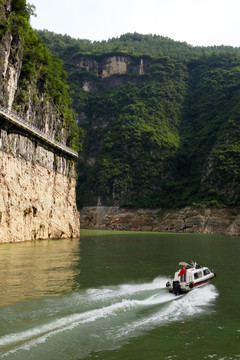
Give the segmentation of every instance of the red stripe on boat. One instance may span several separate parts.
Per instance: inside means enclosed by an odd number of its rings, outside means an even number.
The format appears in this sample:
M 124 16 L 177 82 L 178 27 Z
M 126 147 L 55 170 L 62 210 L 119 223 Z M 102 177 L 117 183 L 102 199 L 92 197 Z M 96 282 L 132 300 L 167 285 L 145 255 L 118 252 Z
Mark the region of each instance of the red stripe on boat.
M 195 285 L 193 285 L 194 287 L 202 284 L 207 282 L 213 278 L 214 276 L 210 278 L 206 280 L 204 280 L 193 284 Z

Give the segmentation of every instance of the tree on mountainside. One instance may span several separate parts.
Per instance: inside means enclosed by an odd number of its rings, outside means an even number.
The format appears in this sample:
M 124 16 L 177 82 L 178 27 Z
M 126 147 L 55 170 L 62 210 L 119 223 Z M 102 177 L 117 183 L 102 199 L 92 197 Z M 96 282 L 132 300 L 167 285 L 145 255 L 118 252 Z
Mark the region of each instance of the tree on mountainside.
M 175 207 L 190 204 L 217 204 L 222 205 L 239 204 L 240 199 L 239 192 L 238 150 L 239 146 L 238 128 L 239 118 L 238 102 L 240 91 L 240 49 L 222 46 L 206 47 L 195 47 L 156 35 L 126 34 L 119 37 L 100 42 L 76 39 L 45 31 L 39 32 L 50 48 L 61 57 L 68 72 L 73 105 L 86 134 L 84 141 L 84 150 L 79 169 L 79 205 L 96 204 L 99 195 L 103 204 L 120 204 L 125 206 L 148 207 Z M 144 75 L 129 74 L 115 76 L 103 80 L 95 74 L 75 66 L 80 59 L 92 60 L 99 64 L 114 56 L 128 56 L 132 65 L 138 65 L 142 58 L 147 66 Z M 85 92 L 82 86 L 87 83 L 91 85 L 89 92 Z M 112 81 L 113 86 L 107 86 Z
M 60 124 L 66 129 L 67 141 L 69 145 L 73 145 L 76 149 L 81 147 L 79 140 L 79 129 L 76 128 L 76 124 L 73 116 L 73 112 L 70 107 L 71 99 L 69 95 L 69 90 L 67 82 L 67 74 L 63 67 L 62 61 L 55 55 L 49 52 L 46 46 L 40 37 L 31 27 L 29 22 L 30 17 L 34 15 L 35 7 L 26 3 L 26 0 L 12 0 L 11 2 L 3 1 L 0 4 L 1 15 L 0 16 L 0 39 L 11 34 L 11 41 L 12 47 L 18 45 L 21 56 L 22 66 L 19 78 L 17 90 L 13 106 L 15 111 L 25 111 L 31 91 L 35 93 L 34 98 L 49 100 L 53 105 L 57 114 L 58 112 L 60 120 L 56 132 L 56 136 L 60 136 L 61 132 Z M 4 99 L 0 100 L 4 105 Z

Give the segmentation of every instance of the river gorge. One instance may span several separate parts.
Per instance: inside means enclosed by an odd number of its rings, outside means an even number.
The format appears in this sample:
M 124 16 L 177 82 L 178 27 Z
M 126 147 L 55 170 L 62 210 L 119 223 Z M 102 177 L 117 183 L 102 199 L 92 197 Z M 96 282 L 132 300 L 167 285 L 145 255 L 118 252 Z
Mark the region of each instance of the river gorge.
M 137 232 L 102 231 L 82 230 L 80 239 L 68 239 L 9 244 L 1 244 L 0 261 L 0 292 L 1 296 L 0 315 L 0 359 L 36 360 L 49 359 L 80 359 L 131 360 L 182 359 L 191 360 L 194 353 L 194 359 L 236 360 L 240 358 L 239 340 L 240 336 L 239 317 L 239 273 L 238 269 L 240 245 L 240 238 L 222 235 L 168 234 Z M 165 285 L 168 279 L 178 268 L 179 261 L 190 261 L 192 259 L 213 268 L 217 276 L 211 283 L 182 296 L 175 296 L 168 292 Z

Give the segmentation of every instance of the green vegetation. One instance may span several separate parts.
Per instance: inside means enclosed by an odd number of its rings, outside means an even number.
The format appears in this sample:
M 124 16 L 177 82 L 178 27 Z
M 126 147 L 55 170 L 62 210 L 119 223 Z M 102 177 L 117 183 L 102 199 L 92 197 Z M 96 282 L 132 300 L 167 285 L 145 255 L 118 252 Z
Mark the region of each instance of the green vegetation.
M 18 105 L 25 105 L 29 97 L 29 90 L 34 88 L 36 100 L 43 96 L 48 99 L 53 105 L 67 131 L 67 144 L 74 147 L 77 150 L 81 148 L 79 141 L 79 130 L 76 125 L 74 118 L 74 114 L 70 107 L 71 99 L 69 95 L 66 72 L 63 67 L 62 61 L 55 55 L 50 53 L 40 37 L 31 27 L 29 22 L 30 16 L 34 14 L 35 7 L 26 3 L 26 0 L 11 0 L 11 12 L 7 12 L 3 11 L 4 1 L 0 2 L 1 13 L 0 18 L 0 40 L 9 32 L 13 36 L 12 46 L 21 45 L 22 59 L 22 67 L 19 80 L 19 91 L 13 107 L 17 109 Z
M 118 38 L 112 38 L 107 41 L 97 41 L 91 42 L 90 40 L 82 39 L 74 39 L 67 35 L 56 34 L 46 30 L 39 30 L 38 33 L 51 51 L 58 54 L 62 58 L 70 60 L 73 56 L 75 57 L 79 55 L 79 54 L 92 57 L 95 56 L 101 56 L 107 54 L 116 53 L 134 56 L 147 56 L 153 58 L 157 58 L 166 56 L 187 61 L 191 58 L 191 59 L 214 54 L 217 55 L 224 53 L 239 54 L 239 49 L 228 46 L 194 47 L 184 42 L 178 42 L 166 37 L 155 35 L 144 35 L 136 33 L 129 33 L 122 35 Z
M 110 197 L 114 191 L 115 198 L 126 200 L 127 206 L 134 206 L 136 199 L 129 200 L 130 193 L 135 197 L 137 189 L 141 189 L 141 206 L 151 206 L 155 202 L 152 198 L 152 189 L 160 190 L 159 176 L 163 171 L 164 164 L 172 159 L 179 145 L 179 136 L 178 132 L 180 113 L 186 87 L 181 78 L 168 76 L 164 81 L 160 82 L 150 80 L 134 84 L 130 82 L 125 86 L 110 92 L 109 94 L 93 95 L 87 100 L 88 107 L 83 110 L 87 114 L 89 121 L 86 131 L 88 135 L 85 141 L 85 153 L 92 153 L 93 142 L 98 145 L 98 153 L 94 167 L 89 169 L 89 174 L 86 186 L 88 189 L 97 186 L 103 196 Z M 82 176 L 81 171 L 79 175 L 81 183 Z
M 86 133 L 82 158 L 79 165 L 78 198 L 79 206 L 96 204 L 109 205 L 113 204 L 131 207 L 179 207 L 187 205 L 198 205 L 221 206 L 239 205 L 240 201 L 239 181 L 240 177 L 240 104 L 240 49 L 229 47 L 195 47 L 156 35 L 125 34 L 120 37 L 100 42 L 92 42 L 87 40 L 73 39 L 66 35 L 59 35 L 46 31 L 38 31 L 40 35 L 51 51 L 60 56 L 68 73 L 73 106 Z M 125 57 L 133 70 L 124 74 L 118 74 L 102 79 L 98 69 L 80 65 L 81 61 L 98 64 L 101 68 L 109 58 L 114 56 Z M 136 72 L 142 58 L 145 65 L 144 76 Z M 88 91 L 83 90 L 87 84 Z

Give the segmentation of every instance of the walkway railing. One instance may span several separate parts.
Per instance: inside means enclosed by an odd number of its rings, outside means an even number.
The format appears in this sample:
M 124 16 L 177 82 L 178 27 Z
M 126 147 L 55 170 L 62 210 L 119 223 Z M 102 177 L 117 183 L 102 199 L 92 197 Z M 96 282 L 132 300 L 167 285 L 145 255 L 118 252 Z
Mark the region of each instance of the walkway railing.
M 57 148 L 66 153 L 76 158 L 78 158 L 78 154 L 76 151 L 52 138 L 47 134 L 40 130 L 17 115 L 13 113 L 7 109 L 1 106 L 0 107 L 0 115 L 16 125 L 28 131 L 36 136 L 45 142 L 56 148 Z

